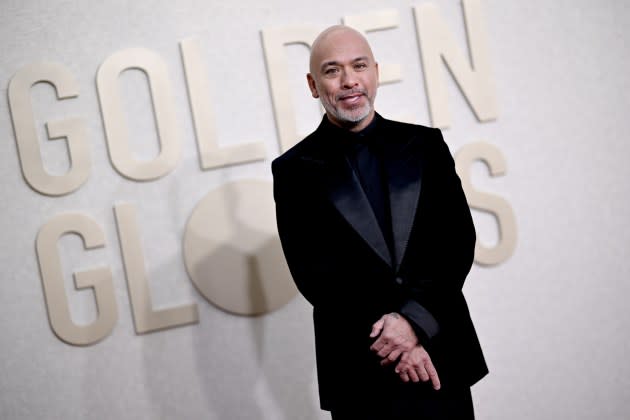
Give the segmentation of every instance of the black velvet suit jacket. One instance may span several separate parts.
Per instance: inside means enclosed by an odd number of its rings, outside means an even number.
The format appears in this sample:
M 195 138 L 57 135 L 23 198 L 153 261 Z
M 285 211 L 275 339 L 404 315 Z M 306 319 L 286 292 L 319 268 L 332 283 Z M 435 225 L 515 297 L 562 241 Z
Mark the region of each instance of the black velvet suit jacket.
M 342 130 L 324 118 L 318 129 L 272 163 L 278 230 L 288 265 L 299 290 L 313 306 L 317 364 L 321 407 L 328 410 L 378 397 L 385 390 L 399 389 L 421 391 L 426 384 L 403 383 L 390 367 L 381 367 L 377 356 L 369 350 L 371 326 L 385 313 L 398 312 L 408 319 L 434 362 L 443 387 L 470 386 L 486 374 L 487 369 L 461 288 L 473 262 L 475 231 L 469 209 L 449 151 L 438 129 L 386 120 L 376 114 L 375 134 L 385 142 L 384 164 L 389 192 L 395 258 L 391 256 L 371 207 L 341 147 Z

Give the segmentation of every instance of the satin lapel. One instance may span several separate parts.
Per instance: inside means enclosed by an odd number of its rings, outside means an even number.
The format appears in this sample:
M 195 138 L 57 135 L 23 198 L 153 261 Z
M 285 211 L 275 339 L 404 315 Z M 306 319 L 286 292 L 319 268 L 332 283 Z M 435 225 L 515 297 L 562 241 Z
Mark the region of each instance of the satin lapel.
M 390 206 L 392 221 L 392 228 L 396 261 L 395 268 L 398 269 L 403 259 L 417 210 L 421 190 L 423 163 L 421 158 L 414 149 L 413 145 L 410 141 L 405 144 L 388 145 L 385 157 L 385 167 L 388 179 Z
M 322 172 L 322 177 L 325 181 L 325 187 L 330 200 L 339 212 L 384 262 L 391 266 L 392 260 L 385 240 L 373 211 L 356 175 L 347 160 L 342 156 L 324 161 L 309 160 L 312 164 L 316 162 Z

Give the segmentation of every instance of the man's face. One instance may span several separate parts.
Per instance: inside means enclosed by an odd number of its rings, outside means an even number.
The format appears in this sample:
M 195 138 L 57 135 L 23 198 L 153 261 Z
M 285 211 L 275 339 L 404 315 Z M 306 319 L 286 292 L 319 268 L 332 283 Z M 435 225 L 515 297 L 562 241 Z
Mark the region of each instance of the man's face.
M 359 131 L 368 125 L 374 114 L 374 104 L 378 83 L 378 66 L 374 59 L 370 48 L 364 38 L 354 31 L 347 29 L 338 29 L 327 34 L 316 42 L 313 48 L 311 59 L 311 71 L 307 76 L 308 83 L 314 98 L 319 98 L 326 111 L 328 117 L 334 124 L 349 128 L 353 131 Z

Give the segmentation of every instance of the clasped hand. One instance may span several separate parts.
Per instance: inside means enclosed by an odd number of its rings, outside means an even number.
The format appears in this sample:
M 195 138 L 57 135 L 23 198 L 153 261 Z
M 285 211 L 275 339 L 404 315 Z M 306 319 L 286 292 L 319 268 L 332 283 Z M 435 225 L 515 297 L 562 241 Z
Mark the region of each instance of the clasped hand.
M 440 386 L 439 378 L 430 357 L 422 345 L 418 344 L 418 340 L 408 321 L 397 313 L 391 313 L 383 316 L 373 325 L 370 337 L 378 337 L 370 348 L 381 358 L 381 365 L 386 366 L 399 360 L 394 370 L 404 382 L 412 381 L 417 382 L 421 381 L 426 382 L 430 380 L 434 389 L 438 390 Z

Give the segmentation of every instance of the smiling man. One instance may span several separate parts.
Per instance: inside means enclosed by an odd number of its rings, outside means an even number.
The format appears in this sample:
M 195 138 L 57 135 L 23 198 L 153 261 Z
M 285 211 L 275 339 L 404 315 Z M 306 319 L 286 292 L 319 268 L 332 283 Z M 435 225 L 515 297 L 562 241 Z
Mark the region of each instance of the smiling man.
M 313 306 L 317 364 L 321 408 L 331 411 L 333 420 L 408 420 L 441 419 L 465 420 L 474 418 L 470 387 L 488 372 L 461 288 L 473 262 L 475 232 L 470 212 L 450 154 L 439 130 L 387 120 L 375 112 L 374 105 L 378 84 L 378 65 L 364 36 L 347 26 L 334 26 L 321 33 L 313 44 L 307 81 L 313 97 L 320 100 L 326 112 L 318 129 L 272 163 L 278 230 L 287 262 L 298 289 Z
M 378 82 L 378 66 L 366 41 L 359 35 L 353 31 L 343 30 L 339 27 L 332 27 L 320 35 L 313 45 L 310 61 L 310 72 L 306 77 L 314 99 L 319 97 L 332 123 L 355 132 L 362 130 L 374 117 L 374 103 Z M 360 42 L 352 42 L 353 36 Z

